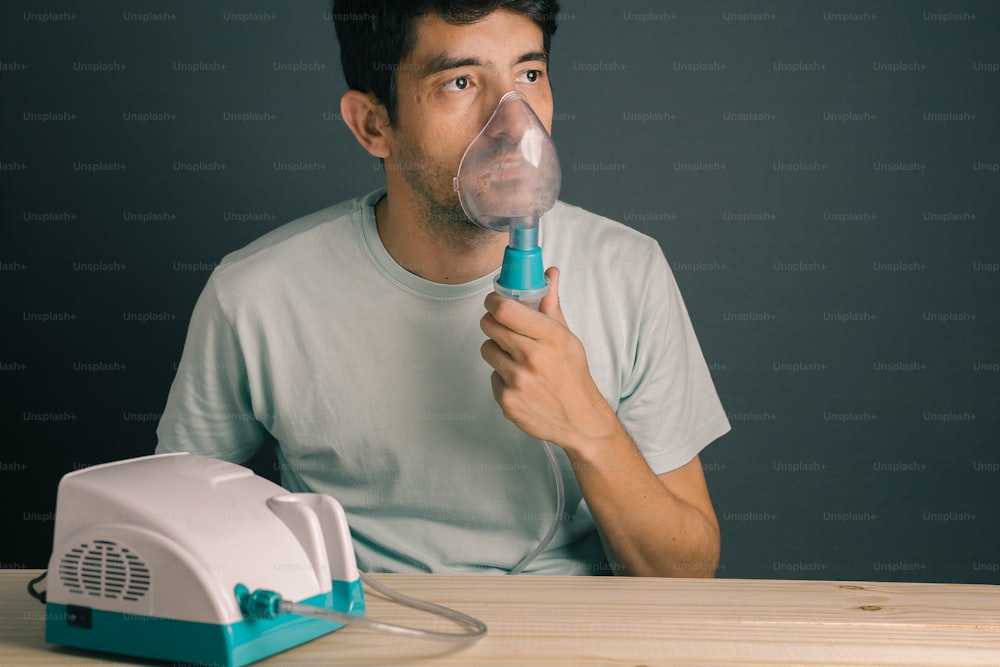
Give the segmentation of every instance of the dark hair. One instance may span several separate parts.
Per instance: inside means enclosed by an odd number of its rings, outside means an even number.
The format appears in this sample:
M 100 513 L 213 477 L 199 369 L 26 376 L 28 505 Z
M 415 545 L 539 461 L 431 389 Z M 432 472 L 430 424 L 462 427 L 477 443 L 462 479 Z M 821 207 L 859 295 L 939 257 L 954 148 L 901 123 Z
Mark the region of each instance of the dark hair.
M 348 88 L 373 94 L 387 109 L 390 123 L 395 124 L 397 100 L 396 75 L 400 64 L 416 47 L 415 19 L 425 16 L 436 16 L 453 25 L 472 24 L 501 9 L 517 13 L 532 19 L 542 31 L 544 53 L 549 54 L 552 37 L 557 29 L 558 0 L 333 0 L 332 16 L 340 48 L 342 67 Z

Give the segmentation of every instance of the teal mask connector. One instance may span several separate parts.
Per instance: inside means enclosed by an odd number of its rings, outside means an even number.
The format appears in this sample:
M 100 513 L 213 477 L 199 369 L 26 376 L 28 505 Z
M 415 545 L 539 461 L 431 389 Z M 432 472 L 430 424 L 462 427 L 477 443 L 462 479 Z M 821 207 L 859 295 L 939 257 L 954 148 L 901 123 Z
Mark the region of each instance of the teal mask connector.
M 547 294 L 549 287 L 544 275 L 544 267 L 541 248 L 538 244 L 538 220 L 511 220 L 510 225 L 510 241 L 505 251 L 501 272 L 494 282 L 495 291 L 502 296 L 524 302 L 537 309 L 539 301 Z

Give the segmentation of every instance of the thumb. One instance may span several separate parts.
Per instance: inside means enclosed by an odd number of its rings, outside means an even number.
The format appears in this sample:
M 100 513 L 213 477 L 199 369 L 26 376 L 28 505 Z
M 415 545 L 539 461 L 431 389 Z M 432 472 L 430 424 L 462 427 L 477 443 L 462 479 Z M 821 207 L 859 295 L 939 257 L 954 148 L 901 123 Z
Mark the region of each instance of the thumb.
M 563 324 L 566 324 L 561 308 L 559 296 L 559 283 L 560 273 L 557 267 L 551 267 L 544 273 L 549 283 L 549 291 L 541 301 L 539 305 L 539 311 L 557 320 Z

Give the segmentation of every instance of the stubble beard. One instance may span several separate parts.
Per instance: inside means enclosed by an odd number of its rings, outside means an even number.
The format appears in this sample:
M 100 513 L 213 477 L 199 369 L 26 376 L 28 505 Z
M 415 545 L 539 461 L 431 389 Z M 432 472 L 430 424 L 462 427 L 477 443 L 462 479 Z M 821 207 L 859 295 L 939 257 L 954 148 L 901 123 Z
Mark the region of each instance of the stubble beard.
M 454 173 L 443 165 L 424 156 L 408 144 L 402 144 L 400 153 L 403 177 L 416 196 L 414 214 L 418 225 L 429 238 L 459 253 L 475 252 L 490 245 L 496 239 L 496 232 L 479 227 L 470 220 L 462 208 L 457 195 L 452 188 Z

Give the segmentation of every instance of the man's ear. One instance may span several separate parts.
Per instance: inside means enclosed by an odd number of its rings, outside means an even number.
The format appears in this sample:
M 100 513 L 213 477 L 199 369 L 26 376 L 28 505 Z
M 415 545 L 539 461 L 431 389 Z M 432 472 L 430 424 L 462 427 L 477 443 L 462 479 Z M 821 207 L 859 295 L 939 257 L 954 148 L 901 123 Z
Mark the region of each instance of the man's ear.
M 354 90 L 348 90 L 341 98 L 341 111 L 342 119 L 365 150 L 375 157 L 382 158 L 388 157 L 390 153 L 389 137 L 391 129 L 385 107 L 376 101 L 374 97 L 369 94 Z

